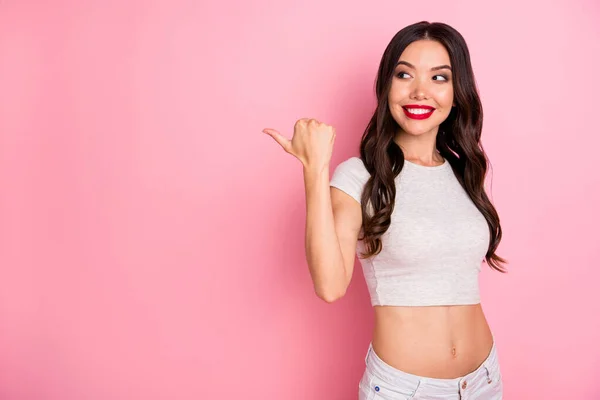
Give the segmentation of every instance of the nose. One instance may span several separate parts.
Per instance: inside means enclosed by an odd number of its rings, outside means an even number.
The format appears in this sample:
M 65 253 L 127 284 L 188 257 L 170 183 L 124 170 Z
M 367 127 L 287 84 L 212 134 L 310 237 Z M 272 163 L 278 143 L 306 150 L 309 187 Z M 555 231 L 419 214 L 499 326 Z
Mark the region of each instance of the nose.
M 414 80 L 413 86 L 411 92 L 411 98 L 412 98 L 416 100 L 422 100 L 427 98 L 427 89 L 426 84 L 425 84 L 419 80 Z

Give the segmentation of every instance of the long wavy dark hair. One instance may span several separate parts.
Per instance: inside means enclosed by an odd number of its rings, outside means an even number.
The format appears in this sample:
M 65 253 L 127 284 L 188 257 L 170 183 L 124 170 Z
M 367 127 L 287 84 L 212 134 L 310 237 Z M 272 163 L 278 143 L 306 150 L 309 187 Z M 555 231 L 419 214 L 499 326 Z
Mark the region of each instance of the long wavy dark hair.
M 396 193 L 395 177 L 400 173 L 404 165 L 404 153 L 394 139 L 399 126 L 389 111 L 388 97 L 397 61 L 407 46 L 417 40 L 433 40 L 442 44 L 448 52 L 451 63 L 455 105 L 447 118 L 439 127 L 436 139 L 436 149 L 450 164 L 459 182 L 488 222 L 490 233 L 490 243 L 485 258 L 489 266 L 501 272 L 507 272 L 501 264 L 508 262 L 494 253 L 503 237 L 498 214 L 485 192 L 484 183 L 489 161 L 480 142 L 483 118 L 483 111 L 476 85 L 467 45 L 461 34 L 449 25 L 440 22 L 432 23 L 422 21 L 401 29 L 392 39 L 385 50 L 380 63 L 375 85 L 377 107 L 363 134 L 360 145 L 360 157 L 371 176 L 364 188 L 361 200 L 363 225 L 360 239 L 364 241 L 366 251 L 360 255 L 363 259 L 380 253 L 382 246 L 381 236 L 388 230 L 394 208 Z

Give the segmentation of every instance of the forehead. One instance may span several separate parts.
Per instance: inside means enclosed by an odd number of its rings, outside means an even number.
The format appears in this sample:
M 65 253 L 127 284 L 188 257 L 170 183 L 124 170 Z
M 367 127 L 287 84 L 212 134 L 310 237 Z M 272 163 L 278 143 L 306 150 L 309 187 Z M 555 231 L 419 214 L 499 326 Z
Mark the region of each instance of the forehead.
M 407 61 L 418 69 L 420 68 L 425 69 L 445 64 L 451 65 L 449 55 L 444 46 L 439 42 L 431 40 L 420 40 L 413 42 L 405 48 L 398 61 Z

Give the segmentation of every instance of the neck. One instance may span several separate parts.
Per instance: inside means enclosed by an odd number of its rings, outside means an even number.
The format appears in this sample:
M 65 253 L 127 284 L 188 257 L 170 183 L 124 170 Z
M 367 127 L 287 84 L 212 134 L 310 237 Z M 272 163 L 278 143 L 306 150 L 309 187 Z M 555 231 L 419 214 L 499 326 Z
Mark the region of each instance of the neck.
M 435 147 L 436 142 L 437 128 L 430 132 L 416 136 L 400 131 L 394 139 L 395 143 L 400 147 L 404 155 L 405 159 L 427 165 L 435 165 L 443 162 L 444 160 Z

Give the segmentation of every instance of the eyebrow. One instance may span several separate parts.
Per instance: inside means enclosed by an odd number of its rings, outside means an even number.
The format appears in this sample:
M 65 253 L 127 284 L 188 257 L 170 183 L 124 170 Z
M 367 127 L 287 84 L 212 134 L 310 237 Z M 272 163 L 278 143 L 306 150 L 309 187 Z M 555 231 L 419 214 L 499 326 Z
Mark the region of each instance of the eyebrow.
M 435 71 L 443 69 L 447 69 L 451 71 L 452 71 L 452 68 L 448 65 L 442 65 L 435 67 L 431 68 L 431 71 Z M 413 65 L 406 61 L 399 61 L 396 65 L 396 66 L 401 65 L 405 65 L 410 68 L 415 69 L 415 68 Z

